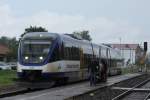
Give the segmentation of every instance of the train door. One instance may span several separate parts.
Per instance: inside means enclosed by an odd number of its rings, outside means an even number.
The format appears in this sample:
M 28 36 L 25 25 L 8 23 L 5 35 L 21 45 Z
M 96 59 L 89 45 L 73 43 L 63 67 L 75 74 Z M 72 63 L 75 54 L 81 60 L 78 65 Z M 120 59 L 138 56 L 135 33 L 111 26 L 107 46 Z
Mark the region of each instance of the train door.
M 110 49 L 107 49 L 107 63 L 109 69 L 111 66 L 111 58 Z
M 84 57 L 83 50 L 84 49 L 80 48 L 80 67 L 79 76 L 81 80 L 84 79 Z
M 111 75 L 112 63 L 111 56 L 111 52 L 109 48 L 108 51 L 108 65 L 107 74 L 110 75 Z
M 110 49 L 105 49 L 104 47 L 104 50 L 103 48 L 99 47 L 99 60 L 100 74 L 100 81 L 102 82 L 106 82 L 107 80 L 107 74 L 108 60 L 108 55 L 109 57 L 108 50 Z M 103 50 L 103 53 L 105 53 L 106 57 L 107 58 L 102 58 L 102 48 Z
M 99 46 L 99 55 L 98 59 L 99 57 L 98 61 L 99 65 L 97 68 L 97 75 L 96 73 L 97 77 L 97 82 L 101 82 L 102 72 L 102 68 L 101 70 L 102 65 L 100 64 L 102 64 L 101 59 L 101 46 Z
M 108 48 L 105 49 L 106 59 L 105 60 L 101 60 L 102 65 L 101 63 L 102 68 L 101 77 L 102 79 L 101 80 L 102 82 L 106 82 L 107 80 L 107 71 L 109 64 L 109 52 L 108 54 L 109 50 Z

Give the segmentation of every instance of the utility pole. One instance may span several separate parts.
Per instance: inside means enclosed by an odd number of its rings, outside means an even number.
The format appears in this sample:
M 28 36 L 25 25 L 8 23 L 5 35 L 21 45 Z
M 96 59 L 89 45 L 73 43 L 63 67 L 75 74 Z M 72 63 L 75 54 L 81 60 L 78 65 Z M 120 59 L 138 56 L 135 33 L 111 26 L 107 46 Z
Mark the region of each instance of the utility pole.
M 122 57 L 122 52 L 121 48 L 122 50 L 121 45 L 121 37 L 119 38 L 120 42 L 120 51 Z
M 148 43 L 146 42 L 144 42 L 144 65 L 146 69 L 146 73 L 147 71 L 147 65 L 146 56 L 148 47 Z

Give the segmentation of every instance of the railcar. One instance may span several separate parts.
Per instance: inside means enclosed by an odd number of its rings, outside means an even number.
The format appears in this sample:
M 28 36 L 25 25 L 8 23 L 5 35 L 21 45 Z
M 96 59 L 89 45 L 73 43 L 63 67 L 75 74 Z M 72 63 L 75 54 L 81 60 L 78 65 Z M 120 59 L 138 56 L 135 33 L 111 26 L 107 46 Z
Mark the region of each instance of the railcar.
M 107 75 L 112 75 L 121 74 L 121 68 L 122 58 L 119 50 L 112 49 L 112 48 L 102 44 L 100 45 L 95 44 L 85 40 L 76 39 L 68 35 L 54 33 L 42 32 L 32 32 L 24 35 L 21 39 L 19 44 L 18 53 L 18 64 L 17 69 L 18 79 L 22 82 L 35 83 L 44 82 L 42 83 L 51 82 L 71 82 L 88 79 L 88 66 L 90 62 L 93 58 L 97 60 L 105 69 L 105 70 L 106 71 L 101 73 Z

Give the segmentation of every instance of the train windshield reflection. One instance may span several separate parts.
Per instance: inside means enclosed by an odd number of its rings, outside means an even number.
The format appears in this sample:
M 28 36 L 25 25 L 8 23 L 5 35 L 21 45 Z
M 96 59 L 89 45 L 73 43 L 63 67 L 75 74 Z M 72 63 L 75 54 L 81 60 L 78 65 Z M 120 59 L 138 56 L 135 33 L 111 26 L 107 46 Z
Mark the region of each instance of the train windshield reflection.
M 47 40 L 26 40 L 22 41 L 22 51 L 21 49 L 22 53 L 23 61 L 25 63 L 42 63 L 46 58 L 50 50 L 50 49 L 52 42 L 53 41 Z

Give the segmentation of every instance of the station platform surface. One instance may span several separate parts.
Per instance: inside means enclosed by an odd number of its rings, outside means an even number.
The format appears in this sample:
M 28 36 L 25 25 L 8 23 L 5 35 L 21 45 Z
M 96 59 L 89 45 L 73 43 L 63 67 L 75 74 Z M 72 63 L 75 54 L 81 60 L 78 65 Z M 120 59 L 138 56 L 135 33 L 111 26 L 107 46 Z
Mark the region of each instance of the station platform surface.
M 135 73 L 137 74 L 129 74 L 116 76 L 110 77 L 108 78 L 106 83 L 102 83 L 95 85 L 97 86 L 90 87 L 89 83 L 88 81 L 84 82 L 77 83 L 75 84 L 69 85 L 53 88 L 40 91 L 29 93 L 27 93 L 23 94 L 10 97 L 2 98 L 0 98 L 0 100 L 63 100 L 70 97 L 77 95 L 83 94 L 89 91 L 91 91 L 99 88 L 105 86 L 109 86 L 111 85 L 127 79 L 141 75 L 142 74 Z

